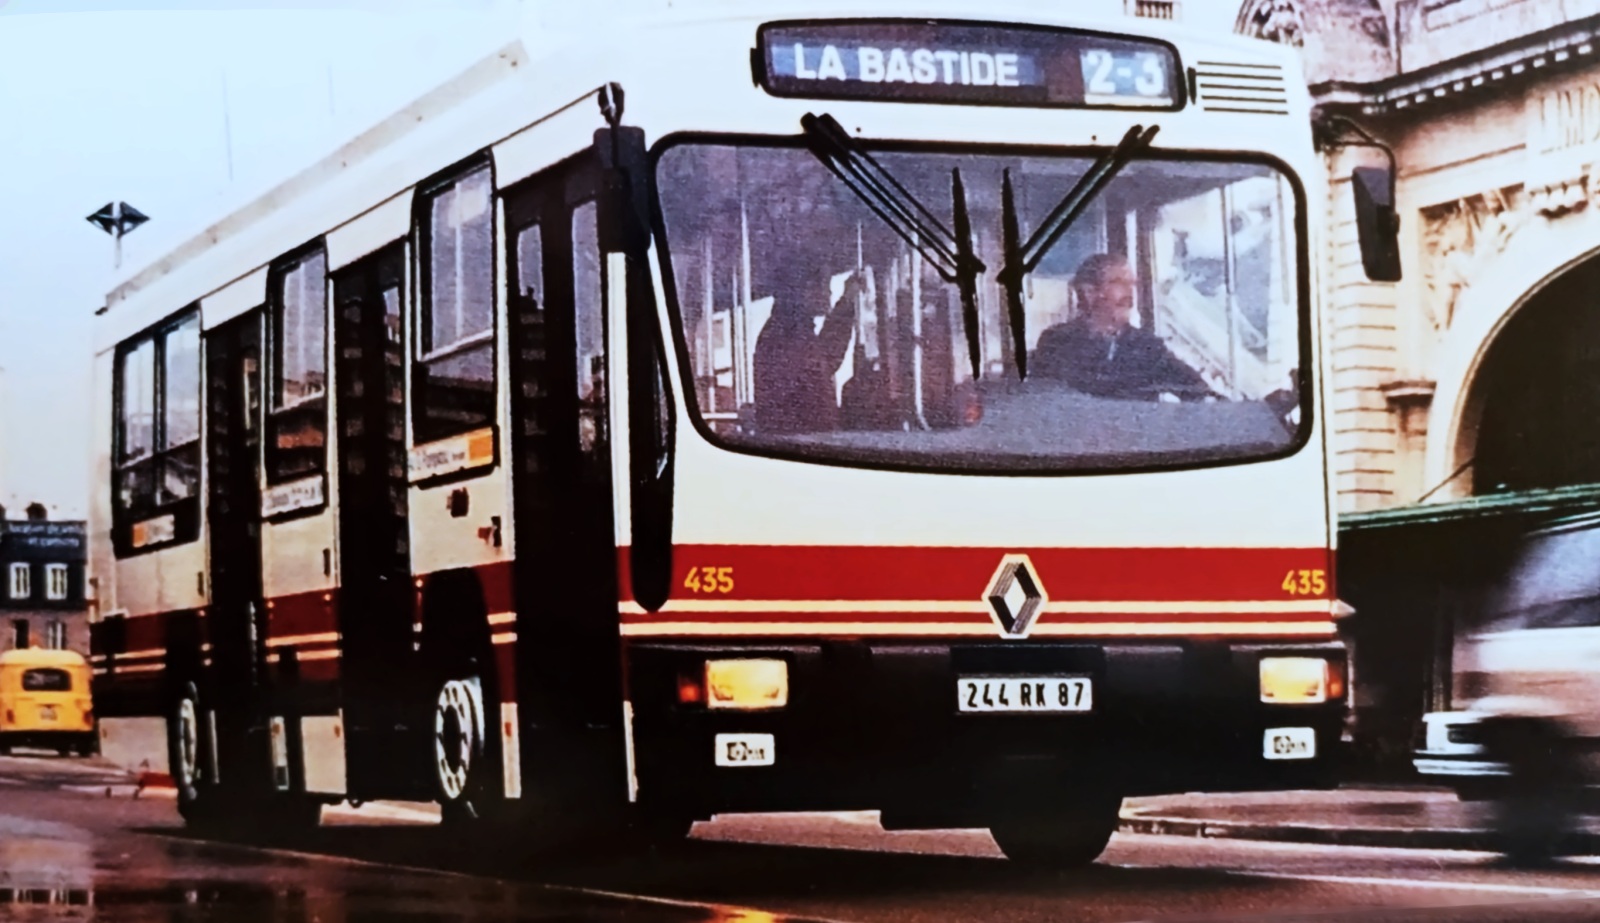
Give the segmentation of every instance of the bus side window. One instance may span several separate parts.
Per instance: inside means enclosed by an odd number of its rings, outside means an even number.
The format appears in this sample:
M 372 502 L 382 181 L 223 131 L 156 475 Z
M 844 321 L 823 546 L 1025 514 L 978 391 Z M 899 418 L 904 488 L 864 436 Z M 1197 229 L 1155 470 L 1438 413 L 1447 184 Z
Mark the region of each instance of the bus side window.
M 580 448 L 587 455 L 604 455 L 608 445 L 606 426 L 606 352 L 603 278 L 598 233 L 598 206 L 593 200 L 575 208 L 572 219 L 574 308 Z
M 278 269 L 271 292 L 272 377 L 266 460 L 269 483 L 279 483 L 324 471 L 326 460 L 327 401 L 326 397 L 327 305 L 325 256 L 320 249 Z
M 198 499 L 200 430 L 200 324 L 198 310 L 191 310 L 178 319 L 167 322 L 120 345 L 116 357 L 113 503 L 115 543 L 119 556 L 148 547 L 192 540 L 198 534 L 193 504 Z M 140 524 L 156 520 L 155 528 Z
M 413 370 L 413 429 L 419 445 L 493 425 L 496 395 L 494 306 L 495 302 L 494 209 L 490 168 L 482 164 L 427 192 L 418 216 L 421 232 L 419 322 L 417 326 L 417 353 Z

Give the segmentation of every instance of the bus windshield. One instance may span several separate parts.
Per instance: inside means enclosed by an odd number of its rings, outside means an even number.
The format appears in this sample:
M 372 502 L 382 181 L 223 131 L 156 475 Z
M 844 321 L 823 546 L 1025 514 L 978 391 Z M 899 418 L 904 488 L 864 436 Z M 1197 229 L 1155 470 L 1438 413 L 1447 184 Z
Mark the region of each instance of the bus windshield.
M 1265 161 L 1144 155 L 1129 161 L 1029 266 L 1018 306 L 1000 279 L 1009 253 L 1036 233 L 1105 150 L 1058 155 L 866 145 L 878 184 L 911 205 L 897 215 L 801 143 L 764 141 L 679 141 L 659 154 L 657 176 L 678 329 L 692 383 L 691 410 L 715 439 L 731 448 L 805 460 L 950 471 L 1076 471 L 1163 467 L 1245 460 L 1287 453 L 1302 439 L 1304 345 L 1296 189 L 1282 172 Z M 972 242 L 965 259 L 944 259 L 967 228 Z M 1016 361 L 1018 339 L 1025 343 L 1024 368 Z M 976 292 L 961 290 L 976 272 Z

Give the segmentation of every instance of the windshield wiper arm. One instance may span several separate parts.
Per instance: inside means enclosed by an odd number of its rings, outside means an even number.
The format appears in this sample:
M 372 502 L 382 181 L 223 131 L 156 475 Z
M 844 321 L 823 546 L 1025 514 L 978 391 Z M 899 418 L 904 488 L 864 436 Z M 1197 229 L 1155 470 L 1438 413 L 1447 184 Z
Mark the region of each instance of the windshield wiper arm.
M 1027 360 L 1026 316 L 1022 298 L 1022 271 L 1014 271 L 1014 267 L 1021 267 L 1021 250 L 1019 222 L 1015 202 L 1010 169 L 1005 169 L 1002 178 L 1002 243 L 1004 251 L 1004 267 L 998 277 L 1004 291 L 1008 318 L 1013 340 L 1013 352 L 1020 380 L 1025 380 Z
M 806 114 L 800 121 L 813 153 L 884 222 L 932 265 L 944 280 L 959 285 L 963 308 L 963 321 L 975 379 L 981 378 L 976 279 L 987 267 L 973 252 L 969 215 L 964 188 L 957 170 L 952 177 L 953 209 L 956 229 L 953 234 L 932 212 L 853 139 L 831 115 Z
M 970 218 L 965 191 L 959 168 L 952 168 L 952 204 L 955 227 L 955 240 L 957 251 L 958 282 L 963 312 L 963 325 L 966 333 L 974 381 L 981 379 L 980 341 L 976 281 L 984 266 L 973 251 Z
M 1045 254 L 1111 180 L 1141 151 L 1148 148 L 1159 127 L 1152 124 L 1148 129 L 1135 124 L 1124 136 L 1116 147 L 1096 160 L 1048 215 L 1026 243 L 1021 243 L 1016 208 L 1008 170 L 1004 178 L 1002 193 L 1002 211 L 1005 257 L 998 279 L 1005 291 L 1020 379 L 1026 377 L 1026 319 L 1021 290 L 1023 278 L 1034 270 Z
M 957 261 L 953 235 L 879 163 L 855 143 L 832 116 L 807 114 L 800 121 L 814 154 L 880 218 L 932 263 L 946 281 L 955 282 Z

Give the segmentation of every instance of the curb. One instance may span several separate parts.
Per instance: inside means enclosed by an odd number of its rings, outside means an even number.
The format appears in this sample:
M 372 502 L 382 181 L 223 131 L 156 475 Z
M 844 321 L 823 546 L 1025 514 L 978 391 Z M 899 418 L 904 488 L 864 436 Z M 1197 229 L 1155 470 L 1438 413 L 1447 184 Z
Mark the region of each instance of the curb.
M 1124 816 L 1119 825 L 1119 833 L 1299 843 L 1317 845 L 1495 852 L 1500 850 L 1493 832 L 1481 829 L 1390 829 L 1287 824 L 1270 825 L 1158 816 Z M 1600 855 L 1600 833 L 1586 831 L 1572 835 L 1569 846 L 1577 854 Z

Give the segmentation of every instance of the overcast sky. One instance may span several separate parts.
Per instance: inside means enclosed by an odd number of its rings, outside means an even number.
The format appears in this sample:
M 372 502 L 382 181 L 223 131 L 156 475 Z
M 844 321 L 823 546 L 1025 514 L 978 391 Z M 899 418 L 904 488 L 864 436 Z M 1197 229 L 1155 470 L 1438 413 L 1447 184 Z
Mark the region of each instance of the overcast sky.
M 153 218 L 125 239 L 124 265 L 141 263 L 238 196 L 276 181 L 506 41 L 518 9 L 516 0 L 313 0 L 272 4 L 210 0 L 75 2 L 71 0 L 0 0 L 0 370 L 0 501 L 14 513 L 35 498 L 74 518 L 87 514 L 90 333 L 94 309 L 102 303 L 112 271 L 112 241 L 84 218 L 110 200 L 123 199 Z
M 510 39 L 520 18 L 534 8 L 547 20 L 674 4 L 672 0 L 263 0 L 0 0 L 0 501 L 14 513 L 37 498 L 66 518 L 87 515 L 91 322 L 112 278 L 112 241 L 84 218 L 111 200 L 125 200 L 153 219 L 124 240 L 124 266 L 139 265 L 215 218 L 224 204 L 268 187 Z M 1188 0 L 1184 15 L 1199 26 L 1236 7 L 1237 0 Z M 1122 0 L 1052 0 L 1121 10 Z

